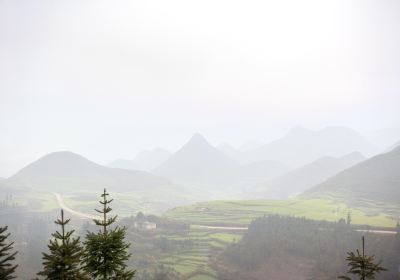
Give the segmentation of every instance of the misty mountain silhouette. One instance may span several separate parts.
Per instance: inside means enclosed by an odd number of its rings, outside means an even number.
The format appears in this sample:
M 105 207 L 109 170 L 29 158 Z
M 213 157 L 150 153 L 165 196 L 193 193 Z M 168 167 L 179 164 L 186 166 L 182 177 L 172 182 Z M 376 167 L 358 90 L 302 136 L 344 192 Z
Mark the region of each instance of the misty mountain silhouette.
M 133 160 L 123 159 L 118 159 L 111 162 L 107 164 L 107 166 L 116 168 L 120 168 L 138 170 L 151 171 L 169 158 L 172 154 L 168 151 L 160 148 L 154 148 L 156 149 L 141 151 Z
M 320 184 L 303 193 L 302 197 L 323 197 L 328 196 L 344 200 L 352 204 L 368 201 L 373 201 L 387 203 L 400 204 L 400 174 L 399 170 L 400 162 L 400 146 L 390 152 L 378 155 L 360 163 L 343 171 Z
M 196 132 L 186 144 L 161 165 L 153 171 L 158 175 L 164 176 L 177 182 L 184 183 L 212 184 L 217 183 L 224 183 L 235 180 L 236 176 L 234 172 L 238 168 L 238 164 L 233 160 L 211 145 L 209 143 L 203 136 Z
M 227 156 L 233 159 L 237 159 L 241 155 L 241 151 L 240 151 L 232 146 L 228 143 L 224 142 L 225 143 L 220 143 L 216 148 Z
M 132 160 L 120 158 L 121 159 L 117 159 L 110 162 L 105 166 L 113 168 L 119 168 L 133 170 L 144 170 L 141 166 L 141 165 L 136 163 Z
M 79 190 L 100 190 L 105 187 L 112 188 L 116 191 L 135 191 L 171 185 L 167 179 L 161 178 L 146 172 L 106 167 L 95 163 L 77 154 L 70 152 L 54 152 L 43 157 L 25 167 L 11 177 L 2 182 L 8 186 L 24 187 L 28 187 L 33 189 L 51 191 L 66 190 L 70 191 Z
M 268 197 L 272 195 L 278 195 L 280 199 L 301 193 L 335 175 L 341 171 L 366 159 L 360 152 L 354 152 L 340 158 L 328 157 L 322 157 L 310 163 L 290 171 L 282 176 L 273 179 L 263 184 L 258 188 L 257 197 L 261 196 Z
M 344 127 L 329 127 L 319 130 L 311 130 L 300 127 L 295 127 L 288 132 L 285 136 L 277 140 L 264 145 L 262 147 L 249 151 L 243 155 L 244 162 L 251 162 L 263 160 L 276 160 L 293 167 L 297 167 L 311 162 L 319 158 L 324 156 L 341 157 L 354 151 L 358 151 L 365 155 L 370 156 L 375 154 L 379 151 L 358 133 L 350 128 Z
M 240 171 L 237 172 L 241 175 L 241 180 L 246 183 L 251 185 L 258 184 L 263 181 L 280 176 L 284 174 L 290 170 L 288 166 L 278 161 L 270 160 L 265 160 L 256 162 L 249 164 L 241 165 Z
M 387 147 L 386 152 L 389 152 L 397 148 L 398 147 L 400 147 L 400 141 L 397 141 L 396 143 L 392 145 L 388 148 Z
M 213 146 L 201 135 L 196 132 L 187 143 L 154 171 L 157 174 L 165 177 L 182 184 L 208 185 L 221 187 L 228 186 L 235 187 L 252 185 L 283 174 L 289 169 L 286 165 L 279 162 L 270 160 L 260 161 L 248 164 L 240 164 L 230 157 Z M 221 148 L 230 149 L 228 144 Z

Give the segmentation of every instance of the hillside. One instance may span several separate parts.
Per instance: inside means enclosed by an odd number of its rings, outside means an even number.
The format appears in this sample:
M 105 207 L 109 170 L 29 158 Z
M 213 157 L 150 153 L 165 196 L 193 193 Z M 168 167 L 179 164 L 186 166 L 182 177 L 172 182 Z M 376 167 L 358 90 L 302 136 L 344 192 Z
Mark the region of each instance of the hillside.
M 346 252 L 353 251 L 359 246 L 363 233 L 358 232 L 352 225 L 348 225 L 344 222 L 328 222 L 311 220 L 300 217 L 286 217 L 274 215 L 268 215 L 252 221 L 248 229 L 240 240 L 230 245 L 217 257 L 213 267 L 218 271 L 219 279 L 242 280 L 258 280 L 262 279 L 283 280 L 305 280 L 316 279 L 320 280 L 337 279 L 339 272 L 347 270 Z M 384 237 L 377 235 L 367 235 L 369 252 L 373 251 L 376 259 L 382 260 L 388 270 L 378 277 L 372 277 L 369 279 L 390 280 L 398 279 L 398 264 L 400 260 L 399 241 L 397 235 L 391 235 Z
M 395 227 L 400 211 L 400 207 L 389 209 L 377 208 L 372 205 L 367 209 L 361 209 L 354 207 L 350 207 L 345 203 L 327 199 L 310 199 L 292 198 L 294 199 L 278 200 L 216 200 L 196 203 L 174 208 L 167 211 L 164 215 L 165 217 L 199 225 L 246 227 L 253 219 L 270 214 L 277 214 L 287 216 L 305 217 L 311 219 L 317 220 L 336 221 L 341 218 L 346 219 L 349 212 L 351 212 L 352 224 L 367 225 L 382 227 Z
M 169 158 L 172 154 L 168 151 L 160 148 L 154 148 L 156 149 L 142 151 L 136 155 L 136 157 L 131 160 L 129 159 L 118 159 L 111 162 L 106 165 L 114 168 L 119 168 L 136 170 L 151 171 Z
M 233 160 L 211 145 L 207 141 L 201 134 L 195 134 L 184 146 L 175 153 L 166 161 L 154 170 L 155 173 L 180 183 L 186 183 L 203 185 L 206 184 L 223 184 L 235 181 L 235 175 L 234 171 L 238 169 L 238 164 Z
M 388 148 L 387 147 L 386 152 L 389 152 L 393 150 L 398 147 L 400 147 L 400 141 L 397 141 L 396 143 L 392 145 Z
M 284 174 L 290 170 L 288 166 L 278 161 L 270 160 L 265 160 L 263 161 L 255 162 L 250 164 L 242 165 L 240 169 L 237 173 L 241 176 L 241 181 L 252 184 L 258 184 L 266 180 L 280 176 Z
M 335 175 L 341 171 L 366 159 L 362 154 L 355 152 L 340 158 L 328 157 L 322 157 L 308 164 L 293 170 L 281 176 L 264 183 L 259 187 L 258 187 L 255 195 L 258 197 L 275 198 L 286 198 L 303 192 L 309 188 L 314 186 L 324 181 L 330 177 Z
M 135 170 L 142 170 L 141 166 L 136 163 L 132 160 L 120 158 L 107 163 L 107 167 L 116 168 L 126 169 Z
M 354 151 L 358 151 L 367 156 L 373 155 L 377 153 L 377 149 L 354 130 L 344 127 L 329 127 L 319 130 L 310 130 L 300 127 L 296 127 L 291 130 L 283 137 L 254 150 L 249 151 L 243 155 L 244 162 L 253 162 L 263 160 L 276 160 L 293 167 L 297 167 L 311 162 L 323 156 L 340 157 L 350 153 Z
M 216 148 L 227 156 L 231 158 L 237 160 L 235 159 L 240 158 L 241 154 L 241 151 L 240 151 L 229 144 L 227 143 L 220 143 L 220 144 L 216 146 Z
M 371 201 L 399 205 L 400 203 L 400 146 L 390 152 L 376 156 L 360 163 L 341 172 L 335 176 L 316 186 L 302 194 L 303 197 L 323 197 L 328 196 L 341 199 L 353 204 L 362 202 L 366 200 Z
M 27 187 L 38 190 L 54 191 L 67 190 L 65 191 L 98 190 L 105 187 L 112 188 L 116 191 L 140 191 L 165 186 L 170 186 L 173 184 L 165 179 L 153 175 L 147 172 L 105 167 L 95 163 L 77 154 L 70 152 L 56 152 L 47 155 L 30 164 L 11 177 L 1 183 L 10 187 Z

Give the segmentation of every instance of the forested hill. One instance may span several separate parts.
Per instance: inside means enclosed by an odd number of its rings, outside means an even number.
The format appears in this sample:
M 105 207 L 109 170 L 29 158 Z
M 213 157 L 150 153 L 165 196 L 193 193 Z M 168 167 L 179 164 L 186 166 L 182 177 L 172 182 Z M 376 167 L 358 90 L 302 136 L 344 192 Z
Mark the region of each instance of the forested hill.
M 219 274 L 220 279 L 228 279 L 233 280 L 246 279 L 250 280 L 257 279 L 291 280 L 316 279 L 321 280 L 336 279 L 337 276 L 342 275 L 347 271 L 346 262 L 346 252 L 355 250 L 361 246 L 361 233 L 355 231 L 353 227 L 344 220 L 334 223 L 315 221 L 302 218 L 275 216 L 269 216 L 253 220 L 248 231 L 239 242 L 231 245 L 218 258 L 215 266 Z M 400 234 L 379 236 L 375 234 L 366 234 L 366 254 L 376 255 L 377 260 L 383 259 L 383 265 L 389 270 L 380 275 L 376 280 L 389 280 L 396 279 L 400 260 Z

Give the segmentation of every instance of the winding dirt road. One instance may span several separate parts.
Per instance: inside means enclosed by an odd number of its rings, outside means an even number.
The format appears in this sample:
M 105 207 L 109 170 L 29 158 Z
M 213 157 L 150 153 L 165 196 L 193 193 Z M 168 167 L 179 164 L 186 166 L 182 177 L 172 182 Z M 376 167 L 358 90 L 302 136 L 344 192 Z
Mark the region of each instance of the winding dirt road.
M 70 213 L 80 217 L 80 218 L 85 219 L 99 219 L 99 217 L 97 216 L 84 213 L 76 211 L 66 206 L 61 195 L 57 193 L 54 193 L 55 196 L 58 203 L 61 208 Z
M 82 218 L 83 219 L 99 219 L 99 217 L 97 216 L 84 213 L 76 211 L 66 206 L 61 195 L 57 193 L 54 193 L 55 196 L 58 203 L 61 208 L 70 213 L 78 216 Z M 242 230 L 244 231 L 248 229 L 248 227 L 242 227 L 236 226 L 238 227 L 228 226 L 223 226 L 203 225 L 191 225 L 191 227 L 195 227 L 199 228 L 221 230 L 230 230 L 235 231 Z M 382 230 L 369 230 L 357 229 L 356 231 L 366 233 L 383 234 L 387 235 L 396 234 L 398 233 L 396 231 Z

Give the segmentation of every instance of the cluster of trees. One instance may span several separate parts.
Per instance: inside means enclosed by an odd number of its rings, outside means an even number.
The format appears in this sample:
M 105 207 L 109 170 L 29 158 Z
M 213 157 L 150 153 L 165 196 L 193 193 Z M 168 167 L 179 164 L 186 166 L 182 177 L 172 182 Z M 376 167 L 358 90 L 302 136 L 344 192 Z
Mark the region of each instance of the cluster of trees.
M 152 270 L 150 271 L 144 270 L 139 276 L 138 274 L 137 280 L 177 280 L 182 278 L 173 270 L 161 264 L 157 266 Z
M 375 253 L 377 259 L 382 259 L 384 264 L 388 271 L 382 272 L 380 263 L 375 263 L 374 259 L 358 252 L 356 246 L 361 238 L 362 233 L 356 231 L 354 227 L 350 224 L 351 218 L 334 223 L 310 220 L 303 218 L 277 216 L 273 215 L 256 219 L 251 224 L 248 231 L 239 242 L 230 245 L 217 259 L 215 266 L 221 279 L 259 279 L 262 274 L 265 278 L 288 279 L 298 279 L 302 277 L 309 279 L 333 279 L 347 271 L 348 262 L 353 265 L 360 260 L 363 268 L 367 263 L 376 265 L 374 272 L 381 272 L 376 279 L 398 279 L 398 266 L 400 262 L 400 234 L 382 236 L 370 233 L 366 235 L 368 242 L 368 250 Z M 350 274 L 358 269 L 349 269 Z
M 339 279 L 355 279 L 397 279 L 400 260 L 400 224 L 397 225 L 398 234 L 385 236 L 367 235 L 368 251 L 376 254 L 376 259 L 382 259 L 386 272 L 380 262 L 376 262 L 374 256 L 367 255 L 364 250 L 364 237 L 362 251 L 355 250 L 361 236 L 351 224 L 351 215 L 335 223 L 274 215 L 253 220 L 247 232 L 239 242 L 231 244 L 216 260 L 211 263 L 218 272 L 220 279 L 299 279 L 299 275 L 306 275 L 307 279 L 333 279 L 347 271 L 347 275 Z M 164 219 L 154 216 L 145 216 L 141 213 L 136 217 L 123 219 L 115 226 L 117 216 L 110 216 L 112 199 L 108 199 L 109 194 L 104 190 L 101 201 L 102 209 L 96 210 L 101 216 L 86 232 L 85 240 L 82 242 L 74 230 L 68 230 L 70 219 L 66 219 L 62 210 L 60 218 L 54 222 L 60 229 L 53 233 L 48 245 L 48 251 L 42 255 L 43 264 L 36 279 L 83 279 L 117 279 L 126 280 L 134 278 L 140 280 L 177 280 L 181 277 L 170 268 L 157 264 L 160 256 L 184 248 L 189 250 L 193 244 L 191 240 L 175 240 L 160 236 L 159 232 L 188 232 L 189 226 L 184 223 Z M 14 279 L 17 266 L 15 258 L 17 253 L 13 251 L 13 243 L 7 242 L 10 235 L 5 227 L 0 229 L 0 280 Z M 158 231 L 136 231 L 133 227 L 127 235 L 126 227 L 138 220 L 143 220 L 156 222 Z M 128 251 L 131 242 L 135 244 L 135 254 L 131 257 Z M 139 274 L 127 267 L 140 267 Z M 293 271 L 292 278 L 288 274 L 278 276 L 283 271 L 289 273 Z M 35 257 L 45 249 L 35 250 Z M 31 275 L 39 271 L 37 267 Z M 97 232 L 95 227 L 101 227 Z
M 43 253 L 43 268 L 37 275 L 37 279 L 81 280 L 92 279 L 100 279 L 131 280 L 135 275 L 135 271 L 128 268 L 126 263 L 130 257 L 128 250 L 130 244 L 125 242 L 126 227 L 112 226 L 116 221 L 117 217 L 108 215 L 112 210 L 109 205 L 113 200 L 108 198 L 109 194 L 104 190 L 100 202 L 103 207 L 99 210 L 95 209 L 102 217 L 94 220 L 95 224 L 101 228 L 98 232 L 87 232 L 85 240 L 81 245 L 80 238 L 74 236 L 74 230 L 68 231 L 66 227 L 71 219 L 65 219 L 63 210 L 61 210 L 61 217 L 54 222 L 61 228 L 53 234 L 48 246 L 48 253 Z M 0 228 L 0 279 L 5 280 L 14 279 L 17 266 L 13 264 L 17 252 L 12 252 L 13 244 L 6 241 L 10 234 L 6 232 L 8 227 Z

